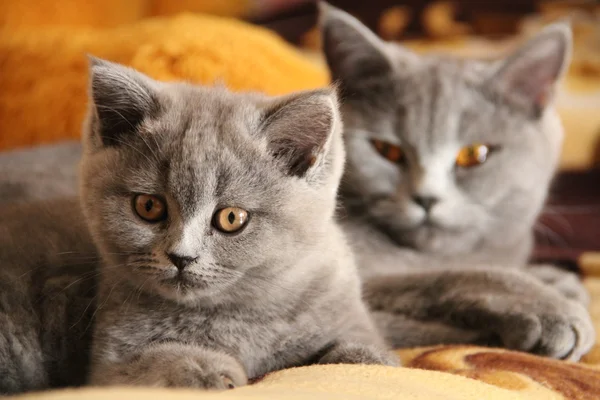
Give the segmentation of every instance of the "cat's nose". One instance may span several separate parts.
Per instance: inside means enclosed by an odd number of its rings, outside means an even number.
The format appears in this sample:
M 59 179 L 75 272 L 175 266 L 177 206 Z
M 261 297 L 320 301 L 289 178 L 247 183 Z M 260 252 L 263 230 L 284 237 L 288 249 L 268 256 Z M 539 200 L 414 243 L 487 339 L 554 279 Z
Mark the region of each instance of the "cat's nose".
M 183 271 L 187 266 L 196 261 L 198 257 L 189 257 L 180 255 L 173 253 L 167 253 L 167 256 L 170 261 L 177 267 L 179 271 Z
M 420 206 L 428 213 L 431 209 L 439 200 L 437 197 L 431 196 L 426 196 L 414 195 L 413 197 L 413 201 Z

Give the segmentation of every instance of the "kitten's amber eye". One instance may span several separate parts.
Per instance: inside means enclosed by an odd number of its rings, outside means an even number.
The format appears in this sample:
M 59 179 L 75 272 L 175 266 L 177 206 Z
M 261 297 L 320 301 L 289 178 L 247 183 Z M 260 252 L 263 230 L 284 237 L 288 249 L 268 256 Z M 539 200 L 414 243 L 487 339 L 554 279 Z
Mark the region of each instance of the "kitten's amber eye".
M 246 210 L 236 207 L 228 207 L 217 211 L 214 216 L 213 221 L 214 226 L 219 230 L 225 233 L 234 233 L 240 231 L 246 224 L 248 220 L 248 213 Z
M 133 205 L 134 209 L 138 216 L 148 222 L 157 222 L 165 219 L 167 214 L 167 209 L 165 203 L 159 198 L 155 196 L 146 194 L 139 194 L 134 197 Z
M 391 162 L 398 164 L 403 164 L 405 160 L 403 151 L 399 146 L 383 141 L 376 139 L 371 139 L 372 144 L 379 154 Z
M 467 168 L 476 166 L 484 163 L 487 159 L 490 153 L 491 148 L 489 146 L 482 144 L 472 144 L 472 145 L 464 147 L 458 152 L 456 159 L 456 166 Z

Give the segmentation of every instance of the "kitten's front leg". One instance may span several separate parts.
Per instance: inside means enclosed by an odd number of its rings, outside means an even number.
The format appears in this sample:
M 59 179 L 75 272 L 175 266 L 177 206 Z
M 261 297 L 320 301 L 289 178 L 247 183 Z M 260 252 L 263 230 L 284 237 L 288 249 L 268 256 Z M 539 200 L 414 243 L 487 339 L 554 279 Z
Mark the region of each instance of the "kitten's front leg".
M 127 385 L 161 387 L 171 387 L 213 389 L 221 390 L 247 385 L 247 377 L 243 366 L 236 360 L 225 353 L 192 345 L 169 342 L 149 346 L 137 354 L 129 356 L 126 360 L 117 362 L 101 360 L 93 365 L 90 381 L 91 385 Z
M 382 337 L 377 330 L 364 304 L 362 302 L 353 307 L 351 314 L 345 317 L 345 321 L 352 321 L 341 329 L 342 335 L 329 346 L 319 360 L 319 364 L 369 364 L 395 366 L 399 365 L 399 358 L 385 345 Z

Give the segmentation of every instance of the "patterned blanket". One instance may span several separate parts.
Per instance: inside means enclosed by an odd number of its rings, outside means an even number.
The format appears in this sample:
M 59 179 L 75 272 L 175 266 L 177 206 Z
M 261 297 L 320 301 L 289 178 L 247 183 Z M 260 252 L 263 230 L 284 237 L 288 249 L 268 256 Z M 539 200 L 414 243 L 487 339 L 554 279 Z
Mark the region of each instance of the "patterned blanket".
M 77 389 L 25 395 L 19 398 L 35 400 L 51 400 L 108 399 L 115 400 L 135 398 L 150 400 L 167 398 L 172 400 L 205 399 L 237 400 L 248 399 L 340 399 L 449 400 L 529 400 L 576 400 L 600 399 L 600 370 L 593 367 L 547 359 L 520 353 L 466 346 L 445 346 L 436 348 L 413 350 L 402 354 L 408 368 L 398 368 L 375 366 L 345 365 L 315 366 L 290 369 L 270 374 L 252 385 L 226 392 L 215 393 L 187 390 L 114 388 L 104 389 Z

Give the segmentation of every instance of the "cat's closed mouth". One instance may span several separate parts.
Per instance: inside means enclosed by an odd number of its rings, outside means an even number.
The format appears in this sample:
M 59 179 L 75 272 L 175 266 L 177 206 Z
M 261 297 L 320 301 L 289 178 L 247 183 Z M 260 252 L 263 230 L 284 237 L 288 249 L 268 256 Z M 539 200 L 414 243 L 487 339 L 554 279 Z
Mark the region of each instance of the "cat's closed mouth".
M 209 284 L 207 281 L 197 274 L 192 273 L 184 271 L 180 271 L 175 275 L 171 277 L 161 280 L 161 284 L 168 286 L 174 287 L 179 290 L 192 289 L 201 289 L 208 288 Z

